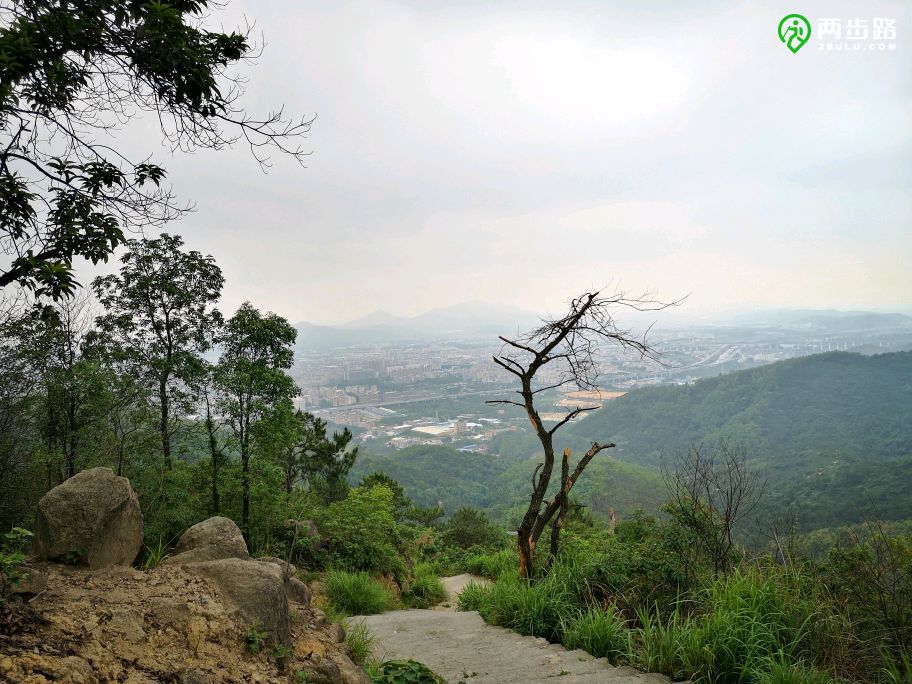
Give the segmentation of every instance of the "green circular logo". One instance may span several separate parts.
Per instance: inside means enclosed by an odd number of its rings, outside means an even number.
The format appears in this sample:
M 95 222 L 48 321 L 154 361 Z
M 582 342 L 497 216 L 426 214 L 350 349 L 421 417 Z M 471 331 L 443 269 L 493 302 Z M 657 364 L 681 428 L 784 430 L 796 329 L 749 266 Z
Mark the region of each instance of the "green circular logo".
M 780 21 L 778 28 L 778 35 L 781 42 L 784 43 L 793 54 L 798 52 L 808 41 L 811 35 L 811 25 L 807 18 L 799 14 L 789 14 Z

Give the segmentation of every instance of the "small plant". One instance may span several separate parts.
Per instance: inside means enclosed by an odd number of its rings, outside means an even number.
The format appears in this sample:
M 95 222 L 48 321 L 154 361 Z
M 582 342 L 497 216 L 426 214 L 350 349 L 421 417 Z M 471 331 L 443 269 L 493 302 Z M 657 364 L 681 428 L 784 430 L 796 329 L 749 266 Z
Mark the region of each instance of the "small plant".
M 377 580 L 364 572 L 352 573 L 340 571 L 332 571 L 327 574 L 325 580 L 325 591 L 331 605 L 339 612 L 346 615 L 369 615 L 381 613 L 390 608 L 393 603 L 393 598 L 389 591 Z
M 10 531 L 6 533 L 0 546 L 0 603 L 4 600 L 7 594 L 25 575 L 21 568 L 25 558 L 25 551 L 33 536 L 31 532 L 23 528 L 15 527 Z
M 268 635 L 266 631 L 261 630 L 261 626 L 258 621 L 248 625 L 244 633 L 243 639 L 246 650 L 250 653 L 259 653 L 263 648 L 266 642 Z
M 273 650 L 273 660 L 277 669 L 281 672 L 284 672 L 290 663 L 293 654 L 290 648 L 282 644 L 277 644 Z
M 169 555 L 167 552 L 167 546 L 163 538 L 159 538 L 154 544 L 144 544 L 143 550 L 144 552 L 144 559 L 141 565 L 142 570 L 147 571 L 157 567 Z
M 309 680 L 309 675 L 304 671 L 302 670 L 295 673 L 294 678 L 294 684 L 308 684 Z
M 364 666 L 372 656 L 374 641 L 373 637 L 367 628 L 363 623 L 358 623 L 347 628 L 345 642 L 349 649 L 353 661 L 359 665 Z
M 426 666 L 413 660 L 389 660 L 380 664 L 377 673 L 372 676 L 372 684 L 445 684 L 445 681 Z

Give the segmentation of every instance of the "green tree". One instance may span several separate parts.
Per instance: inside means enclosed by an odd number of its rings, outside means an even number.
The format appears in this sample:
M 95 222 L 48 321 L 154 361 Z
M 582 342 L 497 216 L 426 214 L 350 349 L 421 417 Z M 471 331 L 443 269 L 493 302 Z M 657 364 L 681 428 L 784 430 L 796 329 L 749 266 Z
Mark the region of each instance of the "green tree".
M 299 411 L 295 411 L 291 400 L 286 400 L 279 403 L 253 426 L 254 434 L 258 452 L 281 467 L 284 475 L 284 487 L 286 494 L 290 494 L 302 476 L 302 461 L 305 438 L 305 423 L 303 414 Z
M 334 432 L 331 437 L 327 436 L 326 422 L 310 413 L 303 413 L 304 424 L 302 450 L 302 472 L 310 489 L 318 493 L 327 501 L 335 501 L 344 498 L 348 488 L 346 477 L 358 457 L 358 447 L 349 448 L 353 435 L 347 427 L 341 432 Z
M 308 120 L 290 121 L 278 109 L 263 117 L 250 116 L 237 104 L 245 83 L 231 73 L 231 66 L 250 57 L 252 48 L 245 34 L 206 30 L 203 20 L 217 3 L 207 0 L 148 2 L 137 0 L 86 0 L 81 2 L 14 0 L 3 3 L 0 37 L 0 248 L 8 258 L 0 275 L 0 288 L 17 283 L 38 293 L 58 298 L 75 290 L 72 262 L 75 257 L 103 262 L 124 239 L 126 229 L 162 225 L 188 211 L 162 183 L 166 171 L 158 164 L 128 158 L 113 142 L 113 134 L 140 116 L 158 121 L 173 150 L 222 149 L 243 138 L 260 164 L 267 162 L 270 151 L 277 150 L 301 161 L 305 153 L 297 144 L 311 124 Z
M 165 467 L 172 467 L 171 441 L 172 421 L 178 408 L 189 406 L 188 386 L 203 372 L 202 354 L 211 347 L 214 332 L 222 322 L 222 316 L 214 307 L 220 297 L 224 279 L 213 258 L 194 251 L 182 251 L 182 237 L 163 234 L 155 239 L 129 240 L 119 274 L 96 278 L 92 286 L 107 311 L 97 319 L 98 328 L 108 336 L 125 362 L 134 368 L 137 376 L 146 378 L 155 391 L 158 403 L 161 446 Z
M 264 315 L 246 301 L 225 325 L 221 341 L 223 351 L 216 369 L 216 376 L 225 394 L 223 409 L 229 417 L 231 426 L 239 444 L 242 470 L 242 530 L 249 535 L 250 525 L 250 459 L 254 424 L 266 416 L 277 406 L 297 394 L 297 387 L 285 371 L 291 367 L 294 359 L 293 348 L 297 331 L 287 320 L 271 312 Z

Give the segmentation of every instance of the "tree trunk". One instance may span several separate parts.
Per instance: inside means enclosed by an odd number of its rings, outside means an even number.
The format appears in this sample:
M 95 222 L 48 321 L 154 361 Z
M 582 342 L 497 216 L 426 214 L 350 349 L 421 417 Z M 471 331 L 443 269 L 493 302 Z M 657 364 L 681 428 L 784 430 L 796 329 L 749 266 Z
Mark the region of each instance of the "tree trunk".
M 212 507 L 213 515 L 219 515 L 220 509 L 218 480 L 219 458 L 215 436 L 215 432 L 212 421 L 211 416 L 207 415 L 207 430 L 209 437 L 209 444 L 211 459 L 211 471 Z M 207 413 L 208 415 L 208 405 L 207 407 Z
M 569 504 L 569 491 L 571 484 L 569 480 L 569 460 L 571 452 L 569 448 L 566 448 L 563 453 L 561 468 L 560 490 L 556 496 L 560 497 L 559 506 L 556 516 L 552 522 L 548 563 L 548 567 L 551 567 L 558 553 L 560 536 Z
M 246 418 L 242 416 L 241 421 L 242 428 L 240 438 L 242 470 L 242 531 L 246 540 L 249 542 L 250 475 L 249 470 L 249 424 Z
M 167 376 L 161 376 L 159 384 L 159 396 L 161 412 L 160 423 L 160 428 L 162 444 L 162 450 L 164 462 L 166 469 L 170 470 L 173 465 L 171 453 L 169 426 L 169 400 L 167 392 Z

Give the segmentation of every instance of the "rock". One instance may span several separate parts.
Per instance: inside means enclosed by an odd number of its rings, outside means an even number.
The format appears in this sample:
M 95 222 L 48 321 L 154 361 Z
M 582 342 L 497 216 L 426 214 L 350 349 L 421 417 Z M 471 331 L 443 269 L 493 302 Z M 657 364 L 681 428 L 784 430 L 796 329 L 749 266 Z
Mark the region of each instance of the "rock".
M 72 684 L 97 684 L 98 680 L 91 665 L 85 659 L 75 656 L 71 656 L 61 660 L 57 672 L 58 681 L 65 682 Z
M 131 643 L 141 643 L 147 639 L 147 634 L 143 628 L 144 624 L 143 614 L 130 608 L 117 608 L 112 611 L 110 619 L 104 623 L 104 627 L 105 631 L 112 633 L 122 638 Z
M 162 564 L 171 565 L 192 563 L 232 558 L 249 559 L 249 553 L 241 531 L 233 521 L 224 517 L 216 516 L 203 521 L 187 529 L 178 541 L 174 555 L 165 559 Z
M 343 654 L 339 654 L 335 656 L 335 661 L 340 671 L 342 684 L 371 684 L 371 679 L 363 669 L 357 665 L 349 658 Z
M 276 557 L 268 556 L 260 557 L 255 559 L 257 562 L 275 565 L 279 567 L 284 577 L 288 578 L 293 577 L 297 574 L 297 570 L 296 566 Z
M 36 595 L 43 592 L 47 585 L 47 575 L 42 571 L 26 565 L 23 569 L 24 576 L 20 577 L 13 586 L 10 593 L 18 595 Z
M 330 626 L 328 631 L 333 638 L 336 643 L 343 643 L 346 637 L 346 633 L 344 628 L 341 624 L 337 623 L 332 623 Z
M 291 577 L 285 583 L 285 590 L 286 596 L 289 600 L 306 606 L 310 606 L 312 595 L 310 588 L 303 582 L 295 577 Z
M 51 490 L 39 501 L 33 546 L 36 554 L 42 558 L 55 561 L 82 562 L 93 568 L 131 564 L 141 550 L 143 539 L 143 518 L 137 497 L 127 478 L 115 476 L 110 468 L 93 468 L 77 474 Z
M 213 680 L 208 674 L 198 669 L 188 667 L 181 670 L 178 674 L 178 680 L 179 684 L 212 684 Z
M 267 632 L 274 643 L 288 645 L 290 641 L 290 630 L 287 599 L 283 580 L 279 568 L 273 565 L 235 558 L 216 560 L 185 565 L 186 570 L 200 575 L 212 581 L 225 597 L 238 610 L 247 626 L 256 625 Z
M 343 680 L 342 672 L 337 664 L 330 660 L 324 659 L 317 663 L 307 666 L 301 670 L 305 673 L 308 684 L 340 684 Z

